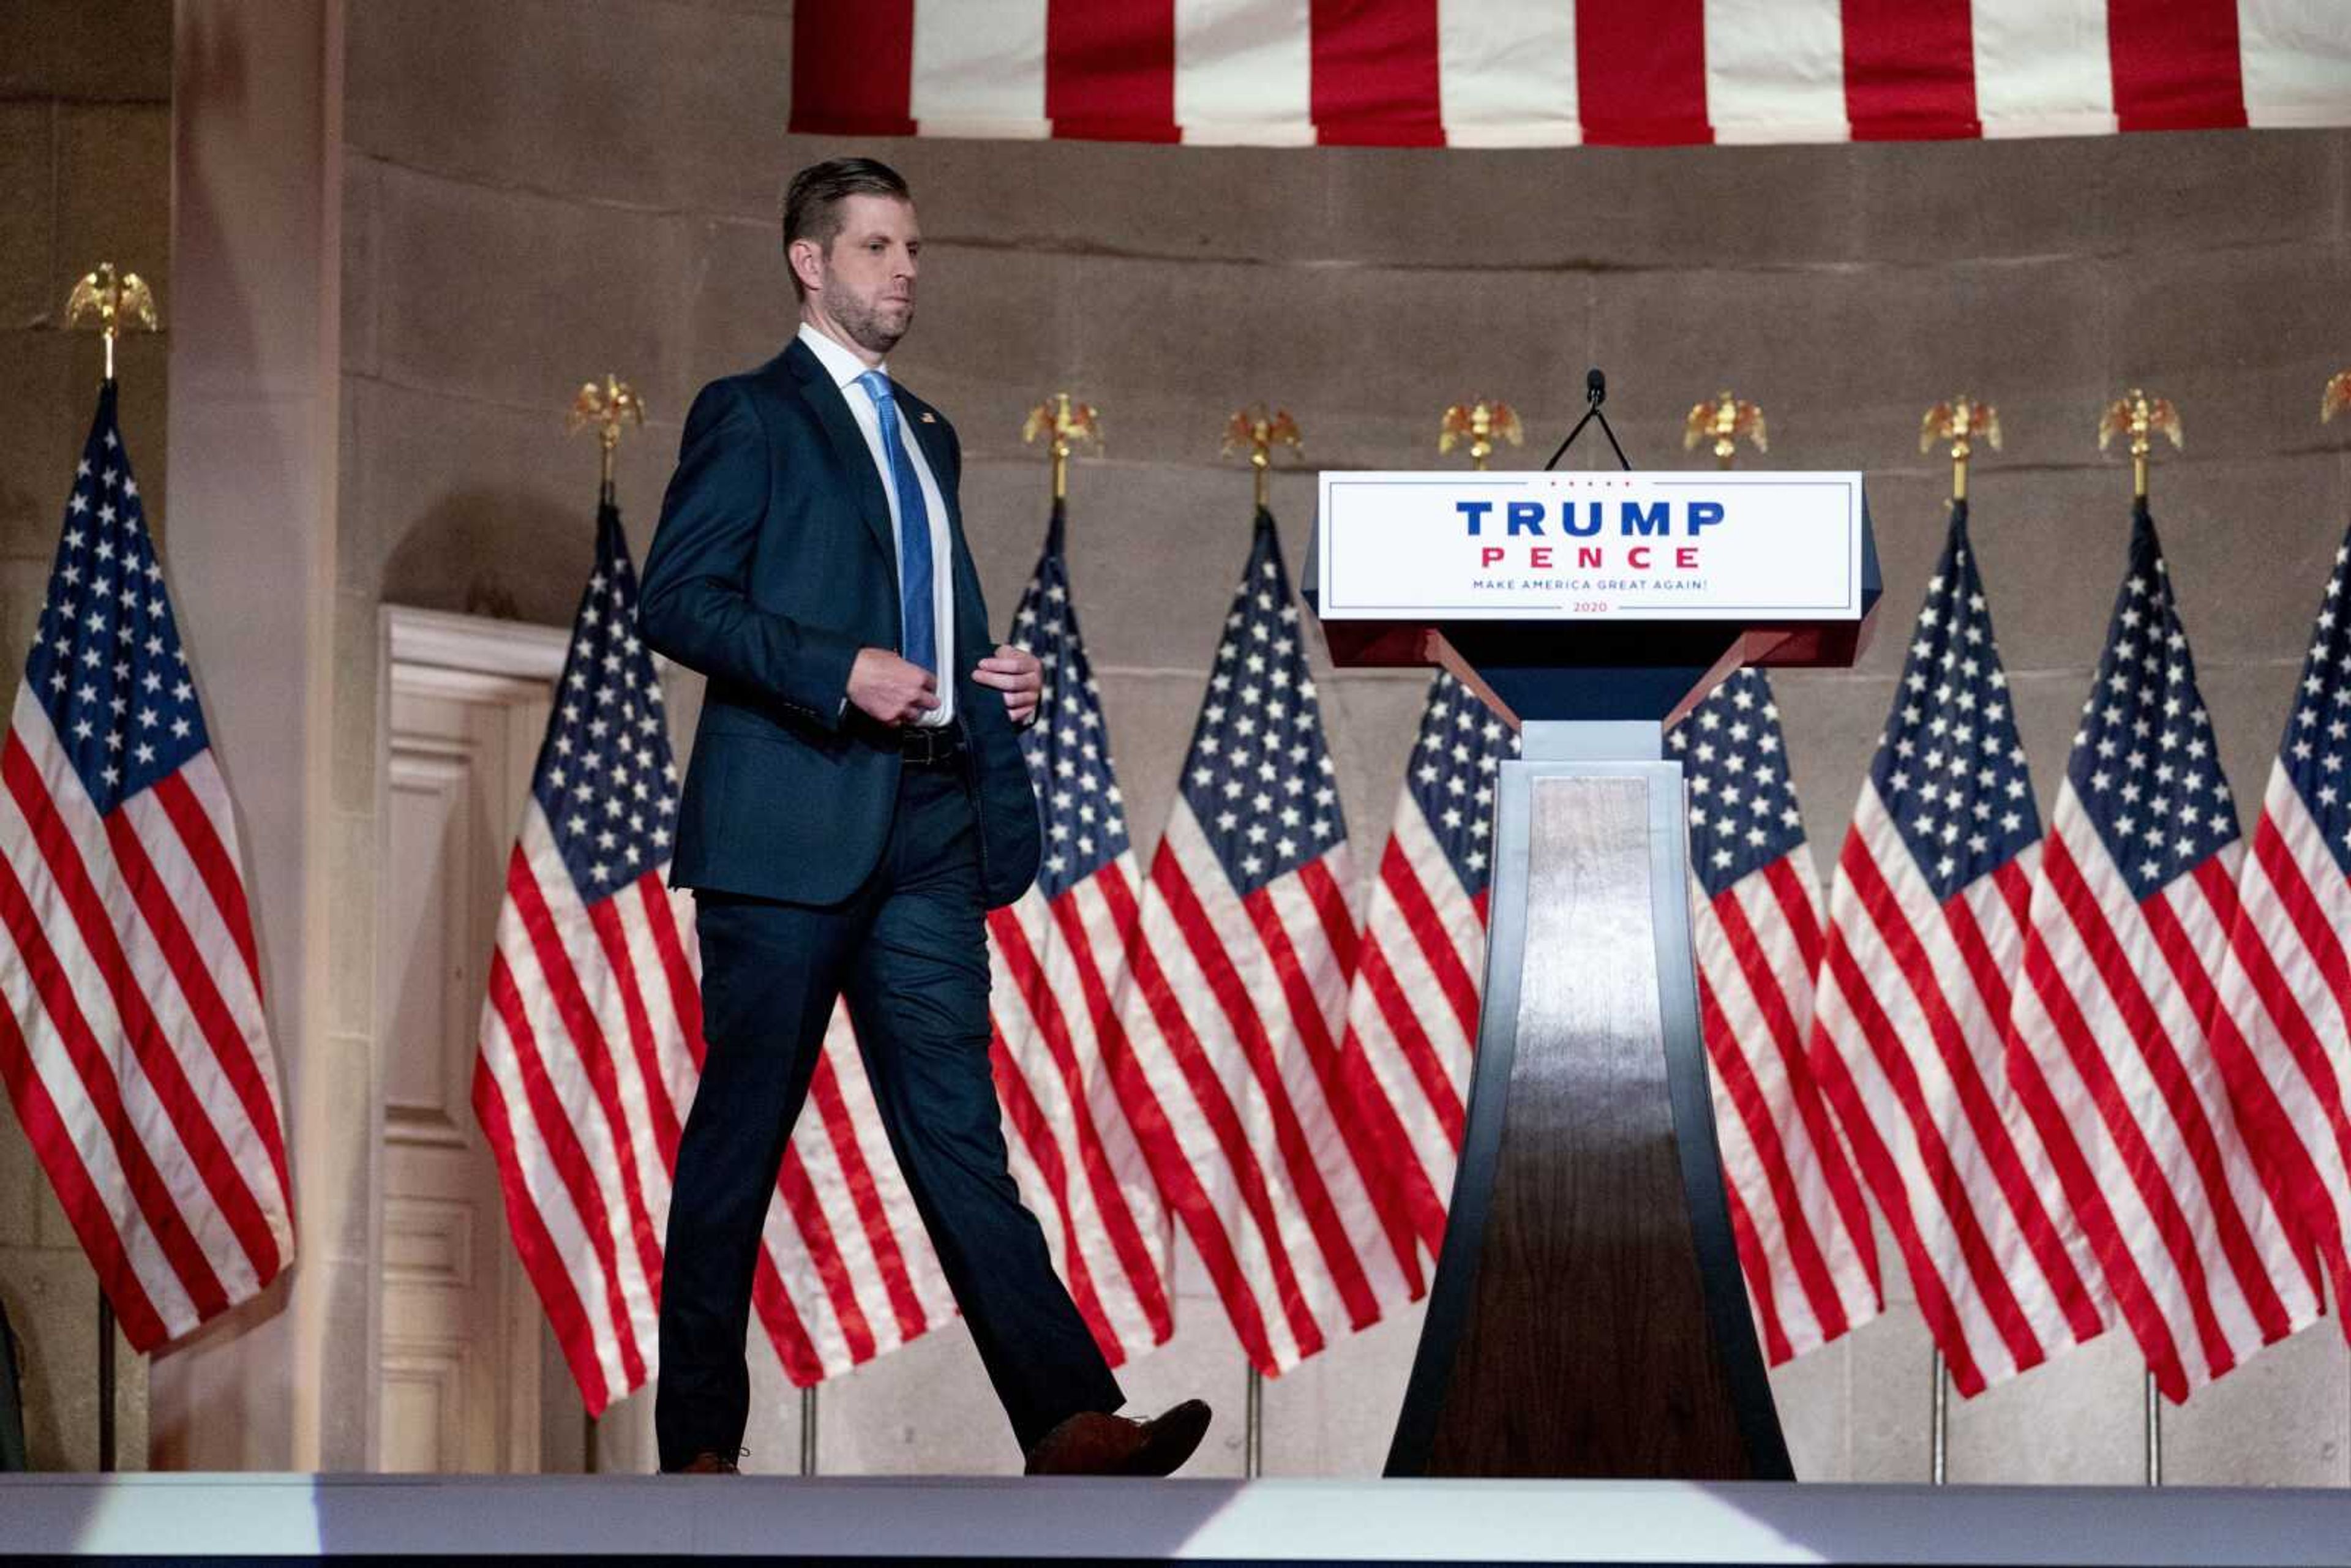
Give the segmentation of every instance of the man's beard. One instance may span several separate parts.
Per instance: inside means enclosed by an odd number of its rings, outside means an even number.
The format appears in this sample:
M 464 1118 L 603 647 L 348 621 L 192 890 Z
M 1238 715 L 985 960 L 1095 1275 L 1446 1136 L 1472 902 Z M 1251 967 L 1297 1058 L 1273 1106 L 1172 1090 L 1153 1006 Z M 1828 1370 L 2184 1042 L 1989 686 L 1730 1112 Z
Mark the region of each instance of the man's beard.
M 858 345 L 877 355 L 886 355 L 903 337 L 912 319 L 912 304 L 907 305 L 904 317 L 893 322 L 881 306 L 845 293 L 839 300 L 828 300 L 833 318 Z

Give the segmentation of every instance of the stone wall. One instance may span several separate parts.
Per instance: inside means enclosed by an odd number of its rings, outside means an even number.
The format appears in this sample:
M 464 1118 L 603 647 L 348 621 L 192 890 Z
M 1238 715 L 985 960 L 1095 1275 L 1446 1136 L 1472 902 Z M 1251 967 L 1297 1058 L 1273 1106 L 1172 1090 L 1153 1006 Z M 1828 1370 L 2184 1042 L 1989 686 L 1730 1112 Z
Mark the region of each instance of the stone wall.
M 68 0 L 25 0 L 0 9 L 0 366 L 6 366 L 8 407 L 0 423 L 0 677 L 12 696 L 47 581 L 70 477 L 86 435 L 103 361 L 96 338 L 65 331 L 64 303 L 72 282 L 103 259 L 141 274 L 153 287 L 167 333 L 171 323 L 169 237 L 172 9 L 168 0 L 141 0 L 114 8 L 102 24 Z M 33 1465 L 44 1469 L 94 1469 L 98 1461 L 97 1281 L 4 1096 L 0 1094 L 0 1297 L 23 1343 L 26 1411 Z M 147 495 L 162 497 L 165 481 L 166 340 L 142 333 L 126 340 L 118 361 L 122 431 Z M 118 1449 L 124 1468 L 142 1467 L 147 1442 L 144 1364 L 118 1341 Z M 151 502 L 150 524 L 162 538 L 169 520 Z
M 1028 406 L 1063 387 L 1102 408 L 1112 444 L 1072 476 L 1071 565 L 1141 843 L 1156 834 L 1249 528 L 1248 478 L 1215 456 L 1222 419 L 1239 402 L 1271 399 L 1297 414 L 1317 465 L 1425 465 L 1443 405 L 1480 392 L 1514 402 L 1543 450 L 1577 407 L 1586 365 L 1610 370 L 1619 429 L 1637 462 L 1676 465 L 1681 412 L 1725 384 L 1767 407 L 1776 465 L 1868 469 L 1893 627 L 1857 671 L 1781 679 L 1788 737 L 1816 852 L 1832 852 L 1868 756 L 1941 527 L 1947 468 L 1915 447 L 1919 412 L 1960 389 L 1999 403 L 2010 444 L 1978 465 L 1975 529 L 2043 804 L 2051 800 L 2120 569 L 2129 481 L 2092 439 L 2100 405 L 2134 381 L 2180 403 L 2189 446 L 2161 463 L 2155 491 L 2215 720 L 2240 797 L 2258 791 L 2351 487 L 2340 444 L 2314 422 L 2351 279 L 2351 137 L 2314 131 L 1941 145 L 1510 152 L 1207 150 L 946 141 L 867 144 L 913 180 L 927 238 L 920 323 L 892 367 L 958 421 L 967 454 L 965 505 L 993 607 L 1007 615 L 1042 534 L 1045 476 L 1016 434 Z M 789 170 L 847 147 L 784 134 L 790 38 L 787 4 L 371 1 L 348 16 L 337 808 L 370 808 L 373 604 L 386 601 L 563 622 L 590 549 L 590 458 L 559 432 L 569 389 L 609 368 L 633 378 L 657 418 L 624 462 L 620 492 L 640 551 L 648 538 L 682 413 L 700 382 L 772 354 L 792 328 L 773 208 Z M 2200 1482 L 2351 1482 L 2351 1359 L 2332 1322 L 2270 1352 L 2164 1421 L 2168 1479 Z M 2144 1410 L 2137 1358 L 2122 1332 L 1950 1414 L 1952 1479 L 2130 1482 L 2141 1476 Z M 1811 1479 L 1917 1479 L 1927 1472 L 1930 1350 L 1891 1247 L 1886 1317 L 1776 1377 L 1801 1473 Z M 820 1455 L 831 1471 L 1007 1469 L 1015 1458 L 961 1329 L 952 1328 L 824 1391 Z M 1265 1466 L 1272 1474 L 1366 1473 L 1378 1466 L 1417 1323 L 1411 1316 L 1340 1345 L 1265 1391 Z M 1339 675 L 1323 687 L 1360 870 L 1377 853 L 1424 689 L 1420 676 Z M 1128 1378 L 1140 1404 L 1203 1391 L 1223 1412 L 1201 1472 L 1238 1471 L 1242 1364 L 1196 1266 L 1186 1260 L 1178 1338 Z M 1312 500 L 1303 473 L 1274 486 L 1294 565 Z

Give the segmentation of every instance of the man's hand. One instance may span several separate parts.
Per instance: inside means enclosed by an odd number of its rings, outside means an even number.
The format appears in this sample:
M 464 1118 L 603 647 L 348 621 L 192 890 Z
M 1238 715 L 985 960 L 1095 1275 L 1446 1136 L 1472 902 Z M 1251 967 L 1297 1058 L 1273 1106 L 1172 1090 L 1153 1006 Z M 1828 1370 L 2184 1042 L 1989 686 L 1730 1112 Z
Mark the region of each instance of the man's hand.
M 872 646 L 860 649 L 850 674 L 846 695 L 856 707 L 884 726 L 896 727 L 913 723 L 925 713 L 939 706 L 934 674 L 892 652 Z
M 1035 717 L 1042 686 L 1041 667 L 1037 658 L 1027 651 L 1009 644 L 999 644 L 992 656 L 983 659 L 975 668 L 974 678 L 977 683 L 1003 691 L 1009 717 L 1016 727 L 1026 727 Z

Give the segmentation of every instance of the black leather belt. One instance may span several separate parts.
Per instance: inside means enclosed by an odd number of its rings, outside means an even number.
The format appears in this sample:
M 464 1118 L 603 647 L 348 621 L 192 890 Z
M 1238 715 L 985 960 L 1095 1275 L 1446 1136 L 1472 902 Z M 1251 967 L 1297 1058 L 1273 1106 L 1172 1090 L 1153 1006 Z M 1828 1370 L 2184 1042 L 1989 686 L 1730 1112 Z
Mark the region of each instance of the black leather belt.
M 959 725 L 952 724 L 937 727 L 905 726 L 899 729 L 899 741 L 903 758 L 907 764 L 925 767 L 943 765 L 960 758 L 966 746 Z

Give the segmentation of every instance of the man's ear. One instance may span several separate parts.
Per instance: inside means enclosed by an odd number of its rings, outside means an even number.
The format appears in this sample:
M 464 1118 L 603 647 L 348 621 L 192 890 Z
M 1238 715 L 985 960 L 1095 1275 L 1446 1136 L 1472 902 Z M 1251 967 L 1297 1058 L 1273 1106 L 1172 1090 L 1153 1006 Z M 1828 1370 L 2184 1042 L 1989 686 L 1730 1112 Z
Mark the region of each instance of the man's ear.
M 825 256 L 824 247 L 812 239 L 801 238 L 791 242 L 786 248 L 788 265 L 805 290 L 820 291 L 823 281 Z

